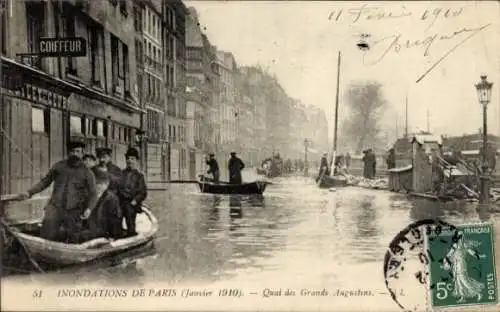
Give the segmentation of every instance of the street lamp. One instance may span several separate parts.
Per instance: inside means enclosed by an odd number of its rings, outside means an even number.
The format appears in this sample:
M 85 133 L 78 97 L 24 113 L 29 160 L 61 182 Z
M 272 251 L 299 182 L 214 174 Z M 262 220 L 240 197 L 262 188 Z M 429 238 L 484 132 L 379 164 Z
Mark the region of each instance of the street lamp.
M 491 97 L 491 92 L 493 83 L 488 82 L 486 74 L 481 76 L 481 81 L 475 85 L 477 91 L 479 102 L 483 107 L 483 141 L 482 164 L 482 170 L 480 190 L 480 203 L 486 204 L 489 200 L 489 178 L 487 175 L 488 166 L 487 157 L 487 106 L 490 101 Z
M 141 158 L 140 163 L 141 161 L 141 167 L 143 171 L 147 174 L 147 168 L 146 164 L 147 158 L 147 153 L 146 155 L 147 149 L 144 143 L 147 143 L 147 139 L 148 139 L 146 132 L 141 130 L 136 130 L 135 136 L 135 140 L 136 146 L 138 146 L 140 152 Z

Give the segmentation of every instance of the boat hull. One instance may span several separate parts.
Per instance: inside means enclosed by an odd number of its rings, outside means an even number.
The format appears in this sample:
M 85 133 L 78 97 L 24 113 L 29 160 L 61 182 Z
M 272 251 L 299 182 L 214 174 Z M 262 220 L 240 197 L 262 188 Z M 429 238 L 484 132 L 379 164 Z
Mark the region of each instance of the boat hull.
M 81 264 L 117 254 L 151 243 L 158 229 L 158 222 L 152 213 L 147 209 L 143 207 L 143 214 L 139 214 L 137 228 L 138 235 L 111 241 L 105 238 L 99 238 L 79 244 L 68 244 L 60 242 L 51 241 L 16 230 L 13 233 L 25 246 L 36 260 L 51 264 L 64 265 L 72 265 Z M 39 221 L 34 225 L 39 225 Z M 12 228 L 16 229 L 15 224 Z
M 257 181 L 249 183 L 237 184 L 232 184 L 221 182 L 222 183 L 203 182 L 199 181 L 198 185 L 202 193 L 221 194 L 235 194 L 244 195 L 259 194 L 263 194 L 266 188 L 268 183 L 264 181 Z
M 319 188 L 325 188 L 340 187 L 344 187 L 348 185 L 348 183 L 347 178 L 346 178 L 342 176 L 323 176 L 321 180 L 318 184 Z

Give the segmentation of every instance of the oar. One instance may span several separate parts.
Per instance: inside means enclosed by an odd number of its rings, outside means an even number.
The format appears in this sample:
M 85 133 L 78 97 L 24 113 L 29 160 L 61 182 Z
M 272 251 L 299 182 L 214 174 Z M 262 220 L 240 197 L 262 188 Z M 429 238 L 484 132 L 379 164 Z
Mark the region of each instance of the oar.
M 44 273 L 44 270 L 40 267 L 31 254 L 29 250 L 25 245 L 17 236 L 11 228 L 5 221 L 2 217 L 0 220 L 2 226 L 20 245 L 23 249 L 30 262 L 35 268 L 37 270 L 41 273 Z M 19 196 L 21 195 L 13 194 L 7 194 L 5 195 L 0 196 L 0 204 L 1 205 L 3 210 L 3 205 L 8 202 L 16 201 L 20 201 L 24 200 Z

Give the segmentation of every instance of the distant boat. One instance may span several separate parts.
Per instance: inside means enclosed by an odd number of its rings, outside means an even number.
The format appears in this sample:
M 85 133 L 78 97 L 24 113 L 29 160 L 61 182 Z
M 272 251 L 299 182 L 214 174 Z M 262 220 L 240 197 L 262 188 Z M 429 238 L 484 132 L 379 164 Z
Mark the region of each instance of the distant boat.
M 222 182 L 216 183 L 209 181 L 198 181 L 199 187 L 202 193 L 221 194 L 237 194 L 244 195 L 259 194 L 263 194 L 269 182 L 263 181 L 256 181 L 247 183 L 237 184 L 230 184 L 227 182 Z
M 319 188 L 324 188 L 341 187 L 346 186 L 348 185 L 348 181 L 346 177 L 339 175 L 336 175 L 332 176 L 323 176 L 320 182 L 319 180 L 318 183 Z

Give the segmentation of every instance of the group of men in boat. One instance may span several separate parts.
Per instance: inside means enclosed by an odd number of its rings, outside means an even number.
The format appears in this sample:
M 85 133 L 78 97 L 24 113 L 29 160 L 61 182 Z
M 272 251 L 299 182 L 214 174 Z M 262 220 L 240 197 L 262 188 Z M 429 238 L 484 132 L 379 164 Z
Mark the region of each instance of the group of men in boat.
M 235 151 L 230 153 L 231 156 L 228 162 L 229 180 L 229 184 L 242 184 L 242 177 L 241 172 L 245 167 L 244 162 L 238 157 L 237 157 Z M 214 154 L 210 153 L 206 159 L 206 163 L 209 168 L 206 174 L 211 174 L 213 178 L 214 183 L 220 183 L 220 173 L 219 166 Z
M 336 155 L 334 162 L 334 175 L 342 175 L 349 174 L 350 167 L 351 163 L 351 157 L 348 152 L 344 155 Z M 327 157 L 329 153 L 324 153 L 320 160 L 320 166 L 318 175 L 316 181 L 320 180 L 322 176 L 330 176 L 331 172 L 330 166 Z
M 85 146 L 83 142 L 74 141 L 68 143 L 67 148 L 69 154 L 67 158 L 56 163 L 41 180 L 27 191 L 18 195 L 22 199 L 26 199 L 46 189 L 53 183 L 52 193 L 48 202 L 45 207 L 40 236 L 44 239 L 69 243 L 79 243 L 99 237 L 115 239 L 136 235 L 136 215 L 142 212 L 142 204 L 147 195 L 147 188 L 143 174 L 138 169 L 139 151 L 131 146 L 125 154 L 126 168 L 122 170 L 111 162 L 112 149 L 106 148 L 96 148 L 96 156 L 84 153 Z M 126 224 L 126 231 L 122 230 L 123 217 Z

